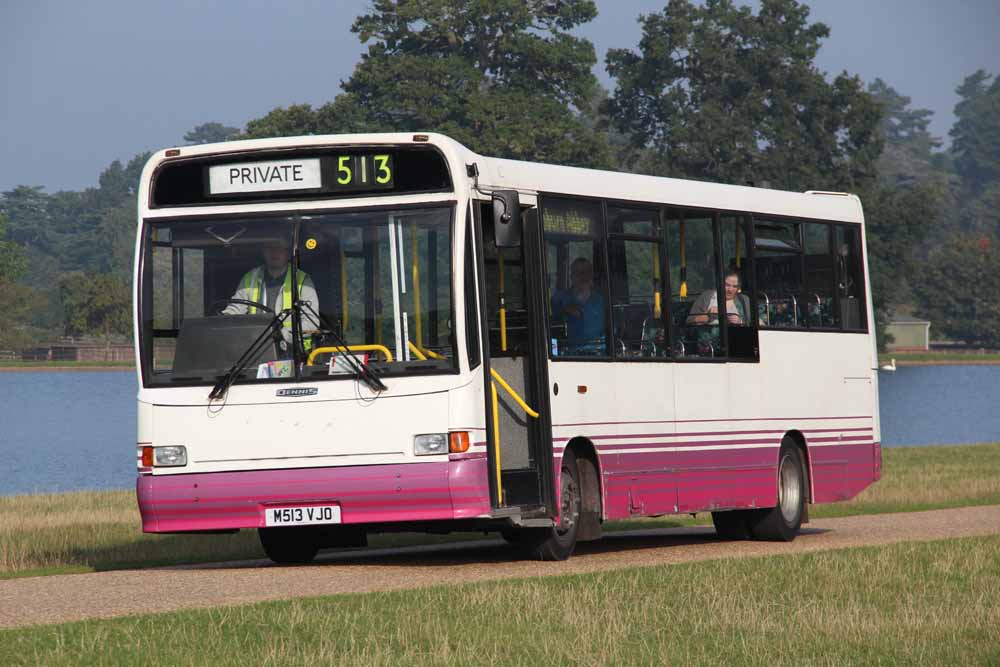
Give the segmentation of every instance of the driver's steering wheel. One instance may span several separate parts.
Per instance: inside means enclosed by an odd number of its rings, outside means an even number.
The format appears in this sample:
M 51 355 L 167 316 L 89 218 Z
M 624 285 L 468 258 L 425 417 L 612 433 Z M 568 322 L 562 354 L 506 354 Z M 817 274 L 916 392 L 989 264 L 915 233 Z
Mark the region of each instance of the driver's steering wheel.
M 229 304 L 239 304 L 257 308 L 272 314 L 274 314 L 274 310 L 266 305 L 261 303 L 249 300 L 236 298 L 226 298 L 216 301 L 211 305 L 210 310 L 215 312 L 221 315 L 224 307 Z

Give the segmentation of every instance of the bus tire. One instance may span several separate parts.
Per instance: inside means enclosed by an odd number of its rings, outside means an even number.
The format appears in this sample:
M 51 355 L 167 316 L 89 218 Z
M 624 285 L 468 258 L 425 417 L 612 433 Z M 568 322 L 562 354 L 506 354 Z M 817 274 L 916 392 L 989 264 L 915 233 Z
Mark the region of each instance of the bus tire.
M 314 532 L 306 528 L 284 527 L 286 528 L 259 528 L 258 532 L 262 548 L 269 559 L 278 564 L 304 564 L 313 561 L 319 549 Z
M 541 529 L 521 529 L 521 544 L 527 549 L 530 556 L 536 559 L 546 561 L 560 561 L 568 559 L 574 551 L 579 530 L 582 507 L 582 495 L 576 458 L 571 450 L 565 450 L 562 460 L 560 479 L 560 504 L 559 523 L 551 528 Z
M 754 520 L 749 521 L 750 535 L 759 540 L 782 541 L 792 541 L 798 533 L 804 514 L 806 491 L 806 480 L 802 454 L 795 441 L 786 436 L 783 440 L 780 448 L 777 480 L 778 502 L 777 506 L 757 511 Z
M 732 510 L 730 511 L 720 511 L 712 512 L 712 519 L 717 534 L 720 538 L 730 540 L 744 540 L 750 538 L 748 512 L 744 510 Z

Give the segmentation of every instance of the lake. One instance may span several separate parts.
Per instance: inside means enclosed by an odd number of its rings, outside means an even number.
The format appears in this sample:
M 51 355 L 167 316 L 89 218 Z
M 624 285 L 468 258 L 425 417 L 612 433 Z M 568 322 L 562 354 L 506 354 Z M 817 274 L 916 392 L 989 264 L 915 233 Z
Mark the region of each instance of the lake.
M 0 372 L 0 495 L 85 489 L 132 488 L 135 482 L 136 377 L 134 371 L 52 371 Z M 880 373 L 880 400 L 883 443 L 885 447 L 994 442 L 1000 441 L 1000 365 L 902 367 L 894 373 Z

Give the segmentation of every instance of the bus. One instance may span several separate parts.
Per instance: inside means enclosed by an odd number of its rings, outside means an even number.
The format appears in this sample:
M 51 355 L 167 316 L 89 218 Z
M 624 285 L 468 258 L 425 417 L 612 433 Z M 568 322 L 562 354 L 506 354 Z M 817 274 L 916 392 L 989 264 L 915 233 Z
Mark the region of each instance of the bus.
M 152 533 L 226 533 L 255 528 L 266 556 L 278 563 L 309 563 L 321 549 L 364 546 L 369 534 L 396 531 L 495 531 L 535 559 L 565 560 L 578 542 L 599 539 L 605 520 L 709 512 L 722 539 L 792 540 L 808 517 L 808 505 L 850 499 L 882 476 L 876 358 L 862 207 L 856 195 L 832 192 L 789 192 L 482 157 L 444 135 L 385 133 L 248 140 L 161 150 L 147 161 L 139 189 L 134 295 L 138 390 L 137 496 L 144 531 Z

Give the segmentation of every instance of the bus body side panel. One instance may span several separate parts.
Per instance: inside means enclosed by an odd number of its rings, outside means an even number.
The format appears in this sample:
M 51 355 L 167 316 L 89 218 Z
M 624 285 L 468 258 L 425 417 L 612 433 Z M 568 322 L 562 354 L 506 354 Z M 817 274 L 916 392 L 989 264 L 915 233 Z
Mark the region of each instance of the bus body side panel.
M 408 464 L 249 471 L 162 476 L 141 475 L 136 484 L 144 532 L 204 531 L 263 527 L 265 507 L 317 504 L 339 504 L 344 524 L 413 522 L 478 517 L 489 513 L 485 458 Z
M 770 417 L 783 417 L 783 428 L 800 432 L 806 442 L 813 502 L 821 503 L 850 499 L 875 481 L 876 430 L 873 374 L 869 336 L 864 334 L 810 333 L 763 331 L 760 336 L 761 358 L 769 361 L 762 365 L 763 380 L 762 394 L 768 396 Z

